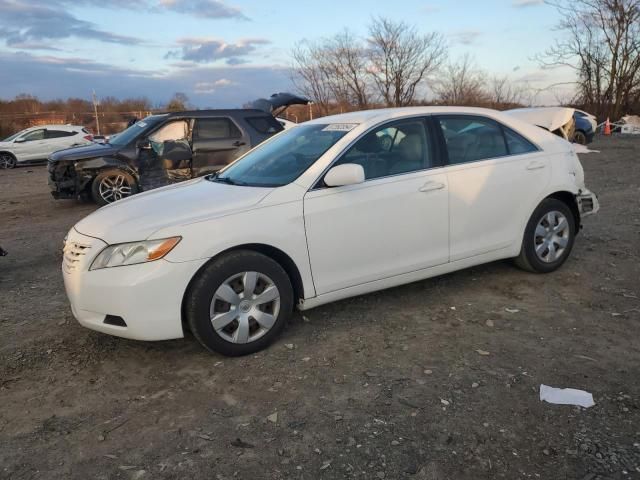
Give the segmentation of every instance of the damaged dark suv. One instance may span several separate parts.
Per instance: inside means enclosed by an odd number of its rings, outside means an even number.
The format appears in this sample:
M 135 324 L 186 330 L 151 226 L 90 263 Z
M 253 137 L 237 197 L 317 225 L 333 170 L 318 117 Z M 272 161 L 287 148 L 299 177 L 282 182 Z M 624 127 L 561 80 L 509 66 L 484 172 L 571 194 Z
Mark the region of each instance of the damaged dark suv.
M 49 184 L 54 198 L 91 198 L 101 206 L 143 191 L 215 172 L 233 161 L 250 149 L 283 129 L 282 125 L 275 119 L 275 115 L 291 104 L 306 104 L 309 100 L 289 94 L 276 94 L 271 97 L 253 102 L 253 109 L 211 110 L 201 110 L 152 115 L 136 123 L 124 131 L 114 136 L 105 144 L 96 144 L 59 151 L 51 154 L 48 160 Z

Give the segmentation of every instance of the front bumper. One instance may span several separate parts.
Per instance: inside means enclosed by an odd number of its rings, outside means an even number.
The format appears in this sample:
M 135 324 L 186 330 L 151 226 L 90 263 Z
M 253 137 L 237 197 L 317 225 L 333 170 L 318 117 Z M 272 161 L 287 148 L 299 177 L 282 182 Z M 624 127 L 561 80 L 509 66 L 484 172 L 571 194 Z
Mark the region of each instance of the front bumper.
M 578 195 L 576 195 L 576 199 L 581 217 L 589 216 L 598 212 L 600 207 L 598 199 L 596 194 L 586 189 L 582 189 Z
M 177 263 L 161 260 L 149 263 L 89 271 L 89 267 L 100 251 L 108 245 L 104 241 L 81 234 L 72 228 L 67 238 L 62 269 L 66 292 L 70 302 L 73 314 L 80 324 L 90 329 L 113 335 L 131 339 L 152 341 L 179 338 L 184 337 L 181 316 L 181 309 L 183 297 L 190 280 L 205 261 L 200 261 Z M 124 320 L 125 326 L 113 324 L 109 319 L 117 316 Z

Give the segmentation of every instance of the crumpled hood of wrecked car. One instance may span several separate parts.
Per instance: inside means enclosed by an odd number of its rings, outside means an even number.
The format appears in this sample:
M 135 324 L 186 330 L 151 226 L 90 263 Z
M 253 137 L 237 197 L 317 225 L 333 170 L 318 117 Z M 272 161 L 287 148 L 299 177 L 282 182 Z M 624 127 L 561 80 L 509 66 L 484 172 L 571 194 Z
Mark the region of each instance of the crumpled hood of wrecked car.
M 55 152 L 50 155 L 49 160 L 55 162 L 61 160 L 80 160 L 94 158 L 111 155 L 118 152 L 121 147 L 118 147 L 107 144 L 94 143 L 84 146 L 79 146 L 61 150 Z
M 152 236 L 156 231 L 169 227 L 184 225 L 246 210 L 264 199 L 273 189 L 227 185 L 201 178 L 161 188 L 127 198 L 101 208 L 83 219 L 75 225 L 75 229 L 82 234 L 101 239 L 109 244 L 121 243 L 144 240 Z

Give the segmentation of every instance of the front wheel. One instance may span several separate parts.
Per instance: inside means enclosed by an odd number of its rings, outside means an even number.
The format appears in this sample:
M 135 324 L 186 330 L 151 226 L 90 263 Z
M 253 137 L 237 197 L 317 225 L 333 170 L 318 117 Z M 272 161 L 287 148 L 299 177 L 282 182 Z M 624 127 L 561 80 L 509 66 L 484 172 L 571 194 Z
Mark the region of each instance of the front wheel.
M 573 142 L 582 145 L 586 145 L 587 143 L 587 139 L 585 133 L 579 130 L 577 130 L 574 135 L 573 140 Z
M 576 231 L 576 224 L 574 216 L 570 208 L 562 201 L 552 198 L 547 198 L 540 203 L 531 216 L 526 227 L 520 255 L 515 259 L 515 263 L 521 268 L 535 273 L 548 273 L 556 270 L 566 261 L 573 247 Z
M 138 192 L 138 187 L 136 182 L 132 175 L 123 170 L 117 169 L 108 169 L 100 172 L 93 181 L 91 189 L 92 197 L 95 203 L 101 206 L 112 203 L 116 201 L 130 196 Z
M 17 160 L 16 157 L 9 153 L 0 153 L 0 168 L 10 169 L 15 168 L 17 164 Z
M 224 255 L 204 268 L 192 283 L 185 300 L 185 313 L 190 329 L 198 341 L 207 349 L 229 356 L 247 355 L 263 349 L 275 339 L 283 329 L 293 310 L 293 291 L 289 277 L 282 267 L 272 259 L 254 251 L 235 251 Z

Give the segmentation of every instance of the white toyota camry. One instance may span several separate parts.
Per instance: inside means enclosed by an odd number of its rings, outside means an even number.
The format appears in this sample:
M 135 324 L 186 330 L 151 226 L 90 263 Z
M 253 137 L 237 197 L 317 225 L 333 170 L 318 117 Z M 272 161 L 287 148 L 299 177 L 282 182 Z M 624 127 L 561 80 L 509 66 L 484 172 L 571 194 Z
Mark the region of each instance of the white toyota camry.
M 584 216 L 598 211 L 597 197 L 585 188 L 583 169 L 571 145 L 548 132 L 500 112 L 483 109 L 444 107 L 416 107 L 364 111 L 320 118 L 284 132 L 263 143 L 217 174 L 131 197 L 102 208 L 77 223 L 68 234 L 64 248 L 63 277 L 74 315 L 83 326 L 106 333 L 139 340 L 179 339 L 188 328 L 206 348 L 228 355 L 244 355 L 266 347 L 281 331 L 295 306 L 303 310 L 336 300 L 407 283 L 500 259 L 514 258 L 517 265 L 532 272 L 547 273 L 558 269 L 568 257 Z

